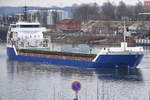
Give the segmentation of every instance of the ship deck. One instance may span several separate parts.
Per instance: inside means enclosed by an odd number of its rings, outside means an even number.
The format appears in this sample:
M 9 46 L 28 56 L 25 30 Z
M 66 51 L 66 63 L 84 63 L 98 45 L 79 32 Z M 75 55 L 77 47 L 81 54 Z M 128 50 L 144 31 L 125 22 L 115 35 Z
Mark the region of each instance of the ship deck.
M 35 56 L 47 58 L 55 58 L 66 59 L 77 60 L 88 61 L 92 61 L 96 56 L 96 54 L 87 53 L 81 52 L 77 52 L 65 51 L 61 51 L 51 50 L 47 48 L 29 48 L 25 49 L 21 49 L 17 50 L 19 54 L 19 55 L 30 56 Z

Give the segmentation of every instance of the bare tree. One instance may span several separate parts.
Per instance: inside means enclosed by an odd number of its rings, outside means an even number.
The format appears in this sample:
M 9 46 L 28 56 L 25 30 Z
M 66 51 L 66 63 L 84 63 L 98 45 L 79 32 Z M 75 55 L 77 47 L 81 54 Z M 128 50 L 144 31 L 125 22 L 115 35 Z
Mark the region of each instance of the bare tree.
M 78 21 L 83 22 L 84 22 L 91 19 L 95 19 L 112 20 L 121 20 L 124 16 L 125 18 L 125 16 L 129 18 L 129 20 L 138 20 L 139 16 L 139 13 L 144 12 L 144 8 L 142 2 L 139 1 L 135 6 L 131 6 L 127 5 L 122 1 L 120 1 L 118 6 L 113 5 L 111 2 L 107 2 L 102 5 L 101 10 L 100 12 L 99 8 L 97 4 L 91 4 L 93 5 L 87 4 L 83 4 L 79 6 L 76 5 L 74 10 L 73 11 L 73 18 Z
M 95 3 L 91 5 L 87 4 L 83 4 L 74 10 L 73 14 L 73 18 L 78 21 L 83 22 L 84 22 L 90 19 L 95 19 L 98 14 L 98 7 L 96 3 Z
M 134 12 L 135 10 L 134 14 L 135 12 L 135 17 L 137 20 L 139 16 L 139 12 L 140 13 L 144 12 L 144 8 L 142 2 L 139 1 L 136 5 L 135 8 Z
M 116 10 L 117 10 L 117 15 L 118 19 L 120 19 L 125 16 L 128 16 L 128 9 L 126 5 L 122 0 L 121 2 L 120 0 L 119 5 Z
M 104 3 L 102 7 L 102 12 L 105 17 L 105 19 L 110 20 L 115 19 L 115 6 L 113 5 L 109 2 L 105 3 Z

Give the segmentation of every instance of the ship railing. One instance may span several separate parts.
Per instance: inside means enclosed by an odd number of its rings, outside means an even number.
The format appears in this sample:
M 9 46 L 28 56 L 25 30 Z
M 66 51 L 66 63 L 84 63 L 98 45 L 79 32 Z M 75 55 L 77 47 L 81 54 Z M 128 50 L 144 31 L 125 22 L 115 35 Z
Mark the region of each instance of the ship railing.
M 123 48 L 113 47 L 111 48 L 104 48 L 99 52 L 102 54 L 107 54 L 120 53 L 118 54 L 122 53 L 126 53 L 124 54 L 129 53 L 134 53 L 132 52 L 137 53 L 142 53 L 143 52 L 143 48 L 141 47 L 126 47 L 125 49 Z
M 31 41 L 29 40 L 24 39 L 22 40 L 18 40 L 14 42 L 16 43 L 14 43 L 16 48 L 19 49 L 33 48 L 49 48 L 50 47 L 50 43 L 48 38 L 43 38 L 45 39 L 32 39 Z
M 150 39 L 136 39 L 136 43 L 145 44 L 150 44 Z

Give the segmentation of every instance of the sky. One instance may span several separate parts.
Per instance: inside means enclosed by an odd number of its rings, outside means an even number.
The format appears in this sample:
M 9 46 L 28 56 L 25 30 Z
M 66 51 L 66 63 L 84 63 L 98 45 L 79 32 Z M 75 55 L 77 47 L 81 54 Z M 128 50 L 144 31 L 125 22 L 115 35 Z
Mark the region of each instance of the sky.
M 59 7 L 70 6 L 74 4 L 90 3 L 94 3 L 95 2 L 100 5 L 101 5 L 105 2 L 109 1 L 117 5 L 121 0 L 4 0 L 0 0 L 0 7 L 5 6 L 14 6 L 12 7 L 21 6 L 25 6 L 25 1 L 26 3 L 26 5 L 29 6 L 33 6 L 48 7 L 57 6 Z M 134 5 L 139 1 L 143 2 L 145 0 L 122 0 L 123 1 L 127 4 L 132 5 Z

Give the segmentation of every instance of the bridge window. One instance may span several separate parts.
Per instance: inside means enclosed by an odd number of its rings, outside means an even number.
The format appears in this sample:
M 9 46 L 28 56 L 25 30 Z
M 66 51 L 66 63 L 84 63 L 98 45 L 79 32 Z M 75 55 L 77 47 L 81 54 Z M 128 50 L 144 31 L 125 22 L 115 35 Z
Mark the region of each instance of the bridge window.
M 16 28 L 16 25 L 11 25 L 12 28 Z
M 20 25 L 21 28 L 39 28 L 41 26 L 39 25 Z

